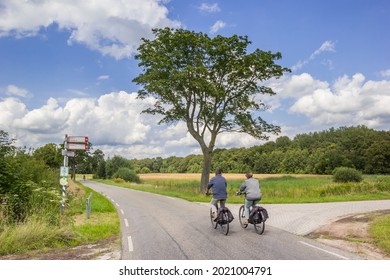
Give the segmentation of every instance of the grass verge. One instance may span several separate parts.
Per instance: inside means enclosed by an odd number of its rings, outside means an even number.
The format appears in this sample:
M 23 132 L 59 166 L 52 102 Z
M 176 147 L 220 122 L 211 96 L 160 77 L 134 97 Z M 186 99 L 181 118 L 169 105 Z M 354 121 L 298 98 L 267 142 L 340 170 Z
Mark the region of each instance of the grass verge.
M 390 214 L 386 215 L 382 216 L 376 217 L 369 227 L 369 232 L 370 234 L 373 238 L 373 244 L 379 248 L 383 251 L 389 256 L 390 256 Z
M 62 216 L 61 222 L 54 224 L 49 222 L 41 217 L 32 217 L 21 223 L 10 224 L 0 223 L 0 256 L 11 254 L 22 254 L 32 250 L 48 250 L 51 248 L 67 248 L 83 244 L 93 243 L 98 240 L 120 235 L 120 222 L 115 207 L 102 195 L 78 183 L 76 188 L 83 191 L 78 191 L 79 196 L 73 196 L 69 193 L 69 203 L 66 209 L 66 214 Z M 90 219 L 86 220 L 86 197 L 92 192 L 91 214 Z

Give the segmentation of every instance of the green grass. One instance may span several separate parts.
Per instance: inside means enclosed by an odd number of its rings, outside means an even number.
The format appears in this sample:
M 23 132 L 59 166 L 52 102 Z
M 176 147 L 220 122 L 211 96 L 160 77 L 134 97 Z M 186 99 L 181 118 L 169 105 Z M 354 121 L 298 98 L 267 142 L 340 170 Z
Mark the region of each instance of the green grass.
M 116 209 L 109 200 L 102 195 L 97 192 L 78 183 L 81 186 L 86 190 L 85 199 L 92 193 L 91 200 L 91 214 L 90 219 L 87 220 L 85 211 L 84 210 L 81 218 L 81 222 L 77 223 L 73 227 L 73 231 L 78 234 L 78 235 L 83 242 L 89 242 L 94 241 L 105 238 L 120 234 L 120 224 L 118 215 Z M 82 206 L 86 209 L 86 203 Z
M 37 249 L 41 249 L 49 247 L 62 247 L 71 245 L 77 236 L 71 231 L 69 227 L 63 227 L 51 226 L 44 221 L 36 220 L 30 220 L 22 224 L 14 225 L 4 225 L 0 234 L 0 255 L 24 253 L 30 250 Z
M 369 227 L 369 231 L 374 240 L 373 242 L 376 246 L 380 248 L 389 256 L 390 256 L 390 215 L 388 214 L 389 215 L 385 215 L 377 217 L 376 217 Z
M 81 197 L 73 197 L 69 194 L 69 203 L 65 209 L 66 214 L 62 216 L 60 223 L 53 223 L 44 216 L 35 216 L 28 219 L 22 223 L 8 224 L 0 222 L 0 255 L 15 254 L 22 254 L 34 249 L 41 250 L 45 250 L 49 248 L 66 248 L 82 244 L 92 243 L 98 240 L 115 236 L 119 237 L 120 231 L 120 222 L 115 208 L 110 201 L 100 194 L 80 184 L 78 185 L 85 190 L 85 195 Z M 86 220 L 86 197 L 92 192 L 91 214 L 90 219 Z M 62 208 L 58 204 L 58 212 Z

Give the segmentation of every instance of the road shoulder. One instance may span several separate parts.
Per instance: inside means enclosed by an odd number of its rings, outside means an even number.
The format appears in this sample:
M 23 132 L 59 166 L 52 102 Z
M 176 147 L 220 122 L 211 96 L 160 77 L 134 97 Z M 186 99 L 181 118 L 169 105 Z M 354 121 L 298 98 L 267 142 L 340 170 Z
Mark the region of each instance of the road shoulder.
M 306 237 L 316 240 L 327 245 L 331 246 L 360 255 L 363 259 L 370 260 L 389 260 L 390 256 L 372 244 L 372 239 L 370 236 L 368 231 L 369 223 L 373 221 L 375 217 L 386 214 L 390 214 L 390 209 L 384 210 L 365 213 L 352 215 L 345 217 L 319 228 L 312 232 L 306 235 Z

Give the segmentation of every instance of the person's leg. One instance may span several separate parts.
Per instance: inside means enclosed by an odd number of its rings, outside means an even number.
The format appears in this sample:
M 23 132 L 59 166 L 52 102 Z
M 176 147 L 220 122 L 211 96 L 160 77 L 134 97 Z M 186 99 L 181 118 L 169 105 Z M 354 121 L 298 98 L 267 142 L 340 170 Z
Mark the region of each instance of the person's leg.
M 220 207 L 223 208 L 225 207 L 226 203 L 226 199 L 222 199 L 218 201 L 220 201 Z
M 249 219 L 249 214 L 250 216 L 249 209 L 252 204 L 252 201 L 247 201 L 249 200 L 245 199 L 244 208 L 244 213 L 245 219 Z
M 213 216 L 215 218 L 217 217 L 218 201 L 217 199 L 212 198 L 211 203 L 210 201 L 210 206 L 212 210 Z

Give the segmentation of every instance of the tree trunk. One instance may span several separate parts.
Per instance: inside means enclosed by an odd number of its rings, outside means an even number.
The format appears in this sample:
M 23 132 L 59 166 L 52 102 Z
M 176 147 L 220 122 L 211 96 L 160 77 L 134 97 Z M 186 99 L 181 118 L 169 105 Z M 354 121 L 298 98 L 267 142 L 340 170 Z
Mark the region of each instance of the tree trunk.
M 203 166 L 202 171 L 200 186 L 200 192 L 203 193 L 206 191 L 209 180 L 211 170 L 212 152 L 207 149 L 203 151 L 203 158 L 204 162 Z

